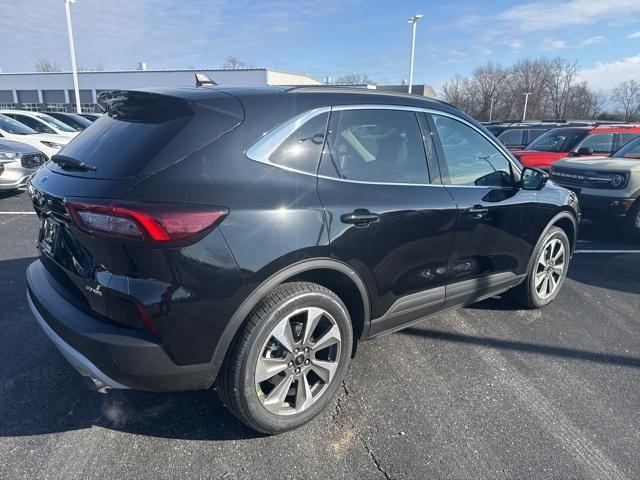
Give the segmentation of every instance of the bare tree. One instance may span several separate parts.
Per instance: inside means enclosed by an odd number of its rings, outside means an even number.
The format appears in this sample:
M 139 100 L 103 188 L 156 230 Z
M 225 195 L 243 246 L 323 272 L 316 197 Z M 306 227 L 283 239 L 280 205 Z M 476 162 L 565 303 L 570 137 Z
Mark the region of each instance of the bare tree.
M 366 84 L 375 85 L 376 83 L 372 80 L 366 74 L 354 73 L 350 73 L 341 76 L 336 79 L 334 83 L 336 84 L 357 85 L 361 85 Z
M 442 94 L 443 98 L 479 120 L 488 120 L 492 102 L 493 106 L 492 119 L 512 120 L 521 118 L 524 106 L 525 93 L 529 93 L 527 107 L 527 118 L 532 119 L 579 118 L 594 118 L 601 114 L 605 100 L 603 95 L 592 92 L 586 83 L 576 83 L 578 66 L 576 62 L 560 58 L 553 59 L 540 58 L 536 59 L 522 59 L 507 69 L 491 62 L 474 70 L 470 76 L 464 77 L 458 75 L 443 85 Z
M 640 116 L 640 83 L 636 80 L 629 80 L 619 83 L 614 89 L 612 95 L 612 99 L 622 111 L 625 121 L 632 121 L 636 119 Z
M 35 62 L 34 67 L 36 72 L 62 72 L 61 67 L 56 63 L 45 58 L 40 58 Z
M 552 111 L 556 119 L 562 119 L 566 117 L 567 112 L 572 94 L 572 89 L 578 69 L 578 62 L 572 61 L 558 57 L 551 61 L 551 69 L 548 88 Z
M 473 89 L 470 79 L 457 75 L 454 78 L 444 84 L 442 88 L 442 96 L 444 100 L 456 106 L 465 112 L 472 113 L 476 108 Z
M 224 68 L 235 69 L 246 67 L 246 64 L 238 59 L 237 57 L 233 56 L 229 56 L 226 60 L 222 67 Z
M 476 98 L 478 110 L 475 115 L 479 120 L 488 120 L 490 115 L 490 111 L 504 91 L 508 75 L 504 68 L 498 64 L 494 64 L 492 61 L 484 66 L 476 68 L 472 75 L 472 83 Z

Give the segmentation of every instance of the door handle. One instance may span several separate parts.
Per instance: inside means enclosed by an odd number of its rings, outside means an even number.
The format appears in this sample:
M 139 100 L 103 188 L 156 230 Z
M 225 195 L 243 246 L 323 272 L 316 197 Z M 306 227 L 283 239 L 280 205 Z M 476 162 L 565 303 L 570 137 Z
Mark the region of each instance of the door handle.
M 352 224 L 358 226 L 367 226 L 371 223 L 375 222 L 379 220 L 379 215 L 374 213 L 369 212 L 369 210 L 365 209 L 355 209 L 352 213 L 344 214 L 340 217 L 341 222 L 347 224 Z
M 489 209 L 481 206 L 482 205 L 476 205 L 467 209 L 465 212 L 467 215 L 477 219 L 485 217 L 489 212 Z

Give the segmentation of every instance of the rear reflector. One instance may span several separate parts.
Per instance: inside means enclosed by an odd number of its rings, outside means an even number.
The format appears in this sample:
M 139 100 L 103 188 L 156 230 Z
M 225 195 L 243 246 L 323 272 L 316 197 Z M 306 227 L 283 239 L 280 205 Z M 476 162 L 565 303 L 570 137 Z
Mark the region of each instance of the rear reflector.
M 98 235 L 136 240 L 144 240 L 158 242 L 184 240 L 194 236 L 214 226 L 226 216 L 228 210 L 217 208 L 205 208 L 197 206 L 174 206 L 154 204 L 104 203 L 65 200 L 65 207 L 77 226 L 87 231 Z

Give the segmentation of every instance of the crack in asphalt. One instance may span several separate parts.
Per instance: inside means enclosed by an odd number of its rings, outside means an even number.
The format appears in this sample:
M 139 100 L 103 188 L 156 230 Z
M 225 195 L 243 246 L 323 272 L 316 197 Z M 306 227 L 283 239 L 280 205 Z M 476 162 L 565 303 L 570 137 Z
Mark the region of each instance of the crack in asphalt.
M 353 419 L 345 412 L 344 416 L 362 445 L 368 456 L 379 472 L 383 475 L 386 480 L 392 480 L 391 476 L 385 469 L 381 462 L 375 454 L 364 436 L 359 432 Z M 343 412 L 342 402 L 350 395 L 349 391 L 345 382 L 343 380 L 342 385 L 343 393 L 336 399 L 334 411 L 332 415 L 332 419 L 334 422 L 338 422 L 338 418 Z

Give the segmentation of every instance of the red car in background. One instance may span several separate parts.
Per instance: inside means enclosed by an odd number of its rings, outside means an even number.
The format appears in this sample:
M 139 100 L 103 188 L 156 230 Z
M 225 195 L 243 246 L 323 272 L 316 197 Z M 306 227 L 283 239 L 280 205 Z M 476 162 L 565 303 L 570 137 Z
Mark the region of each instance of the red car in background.
M 512 152 L 524 166 L 540 168 L 547 171 L 553 163 L 561 158 L 597 155 L 602 156 L 609 156 L 627 143 L 640 135 L 640 125 L 610 125 L 563 127 L 551 130 L 540 136 L 524 149 Z

